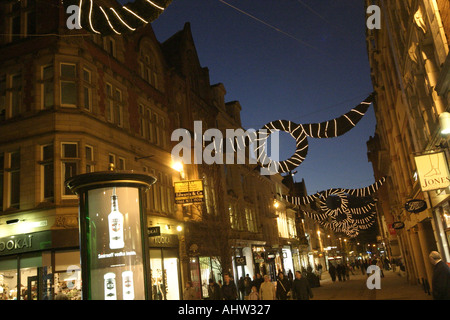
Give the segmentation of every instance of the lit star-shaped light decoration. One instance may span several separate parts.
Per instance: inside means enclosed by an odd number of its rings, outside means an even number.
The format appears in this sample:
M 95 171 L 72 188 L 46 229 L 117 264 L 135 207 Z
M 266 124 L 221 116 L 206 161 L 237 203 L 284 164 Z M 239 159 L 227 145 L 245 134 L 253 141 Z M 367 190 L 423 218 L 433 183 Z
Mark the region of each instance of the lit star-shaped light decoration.
M 135 31 L 139 28 L 157 19 L 162 12 L 168 7 L 172 0 L 137 0 L 122 5 L 115 1 L 115 6 L 106 6 L 104 3 L 97 0 L 63 0 L 65 11 L 70 6 L 75 5 L 80 8 L 79 15 L 81 27 L 89 32 L 105 36 L 114 34 L 121 35 L 130 33 Z

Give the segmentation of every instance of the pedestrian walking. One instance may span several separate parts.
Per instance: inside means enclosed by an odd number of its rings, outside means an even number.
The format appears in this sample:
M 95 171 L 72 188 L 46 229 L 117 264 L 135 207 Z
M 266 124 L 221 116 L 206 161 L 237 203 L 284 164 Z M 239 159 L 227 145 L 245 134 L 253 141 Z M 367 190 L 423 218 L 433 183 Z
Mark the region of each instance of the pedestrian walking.
M 432 294 L 434 300 L 450 300 L 450 269 L 448 265 L 442 260 L 440 253 L 436 251 L 432 251 L 429 256 L 430 262 L 434 265 L 432 283 Z
M 380 270 L 380 275 L 383 279 L 384 276 L 384 272 L 383 271 L 384 267 L 383 263 L 381 259 L 378 259 L 376 263 L 376 266 L 378 266 Z
M 244 300 L 245 292 L 245 286 L 244 277 L 240 277 L 240 278 L 238 281 L 239 299 L 241 300 Z
M 208 292 L 209 300 L 222 300 L 222 294 L 220 286 L 213 280 L 215 279 L 210 279 L 209 282 L 208 288 Z
M 299 272 L 301 271 L 296 271 L 295 275 L 295 279 L 293 283 L 292 289 L 293 299 L 298 300 L 308 300 L 312 298 L 313 298 L 313 294 L 308 282 L 305 278 L 303 278 L 301 273 Z
M 258 293 L 260 288 L 262 281 L 263 283 L 263 280 L 260 273 L 257 273 L 255 277 L 254 275 L 254 279 L 252 283 L 252 286 L 256 286 Z
M 187 280 L 185 289 L 183 293 L 183 300 L 199 300 L 195 289 L 193 286 L 191 281 L 188 281 Z
M 274 284 L 270 281 L 270 279 L 268 275 L 264 275 L 264 281 L 261 285 L 259 290 L 259 294 L 260 300 L 275 300 L 276 298 L 276 292 Z
M 339 263 L 336 268 L 336 272 L 338 279 L 339 282 L 343 281 L 342 280 L 342 265 Z
M 318 274 L 319 280 L 321 280 L 322 270 L 323 270 L 323 266 L 319 263 L 317 267 Z
M 252 285 L 252 281 L 249 275 L 250 274 L 246 274 L 246 277 L 244 279 L 245 295 L 245 297 L 248 297 L 251 292 Z
M 236 300 L 237 298 L 237 289 L 235 284 L 231 279 L 228 273 L 224 273 L 224 280 L 223 284 L 221 288 L 222 294 L 222 298 L 225 300 Z
M 276 289 L 276 298 L 279 300 L 287 300 L 288 298 L 289 293 L 291 289 L 290 286 L 289 281 L 284 275 L 282 272 L 279 272 Z
M 336 270 L 335 266 L 331 263 L 330 262 L 329 269 L 329 273 L 331 277 L 333 284 L 336 280 Z
M 259 296 L 258 291 L 256 287 L 257 286 L 252 286 L 251 289 L 251 291 L 248 297 L 248 300 L 259 300 Z

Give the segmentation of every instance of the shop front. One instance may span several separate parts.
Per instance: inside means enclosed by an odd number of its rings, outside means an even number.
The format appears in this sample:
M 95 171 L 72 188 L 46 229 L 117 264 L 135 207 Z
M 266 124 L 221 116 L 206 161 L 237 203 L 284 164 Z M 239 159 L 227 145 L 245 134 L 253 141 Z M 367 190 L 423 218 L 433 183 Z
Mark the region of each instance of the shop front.
M 67 230 L 53 230 L 24 234 L 12 235 L 0 239 L 0 300 L 54 300 L 63 297 L 69 300 L 81 300 L 81 280 L 80 257 L 78 246 L 78 229 L 69 229 Z
M 182 300 L 182 289 L 179 253 L 179 243 L 178 236 L 173 234 L 160 234 L 162 235 L 149 237 L 150 274 L 152 291 L 151 298 L 153 300 Z

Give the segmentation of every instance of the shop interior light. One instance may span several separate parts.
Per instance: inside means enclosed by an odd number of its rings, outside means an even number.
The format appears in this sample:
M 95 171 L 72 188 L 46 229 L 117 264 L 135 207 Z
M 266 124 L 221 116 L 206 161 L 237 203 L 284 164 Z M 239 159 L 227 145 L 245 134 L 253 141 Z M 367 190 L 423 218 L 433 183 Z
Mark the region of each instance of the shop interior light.
M 178 225 L 176 229 L 179 233 L 180 232 L 182 231 L 182 226 Z
M 450 134 L 450 113 L 448 112 L 444 112 L 439 115 L 439 122 L 441 130 L 441 134 Z

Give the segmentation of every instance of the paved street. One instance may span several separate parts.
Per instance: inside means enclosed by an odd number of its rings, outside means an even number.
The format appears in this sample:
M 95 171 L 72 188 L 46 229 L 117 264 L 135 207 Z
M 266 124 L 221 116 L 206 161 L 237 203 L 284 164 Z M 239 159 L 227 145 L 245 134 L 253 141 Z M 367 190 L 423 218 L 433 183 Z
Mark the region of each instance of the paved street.
M 339 282 L 336 278 L 336 282 L 332 282 L 327 271 L 322 276 L 321 287 L 313 288 L 314 300 L 432 300 L 432 296 L 425 293 L 420 285 L 409 285 L 405 276 L 401 276 L 397 273 L 390 271 L 384 271 L 385 277 L 381 278 L 381 289 L 368 289 L 366 284 L 367 276 L 363 275 L 359 272 L 355 272 L 355 275 L 350 275 L 350 280 L 343 282 Z

